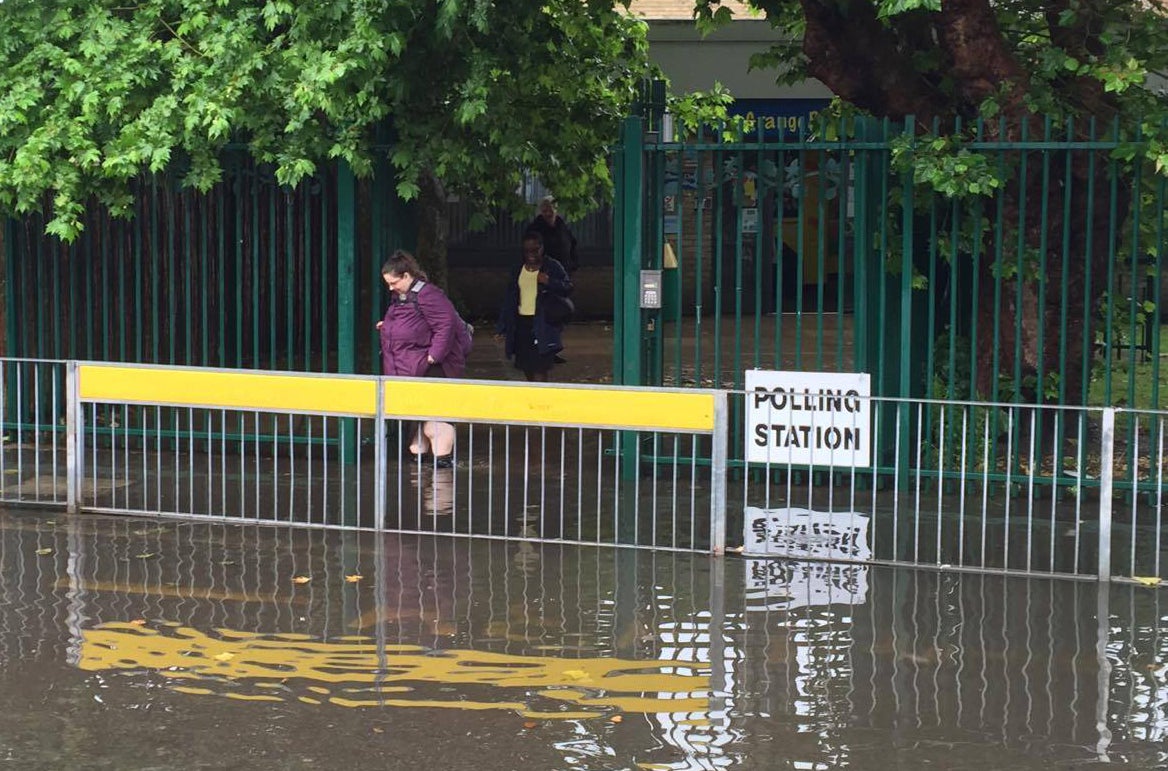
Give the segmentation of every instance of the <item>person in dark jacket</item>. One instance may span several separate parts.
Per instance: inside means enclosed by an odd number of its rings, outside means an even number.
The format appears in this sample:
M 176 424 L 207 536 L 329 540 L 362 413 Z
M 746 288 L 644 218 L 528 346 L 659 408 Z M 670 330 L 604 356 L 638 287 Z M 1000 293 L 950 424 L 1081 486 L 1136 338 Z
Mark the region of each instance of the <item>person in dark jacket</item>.
M 548 195 L 541 200 L 538 214 L 527 230 L 539 233 L 543 240 L 545 254 L 561 263 L 570 276 L 580 267 L 577 252 L 577 240 L 562 217 L 558 215 L 554 196 Z
M 383 374 L 389 376 L 416 377 L 462 377 L 472 342 L 470 330 L 442 290 L 430 283 L 412 255 L 398 249 L 382 266 L 382 276 L 391 294 L 389 305 L 383 319 L 377 325 L 380 337 Z M 450 424 L 428 421 L 419 426 L 409 448 L 416 456 L 432 450 L 439 467 L 451 467 L 455 431 Z
M 553 323 L 549 313 L 560 298 L 567 298 L 573 290 L 573 284 L 565 268 L 556 260 L 546 255 L 542 238 L 537 232 L 529 231 L 523 239 L 523 262 L 514 269 L 508 282 L 501 307 L 497 331 L 506 341 L 506 356 L 514 358 L 515 367 L 522 370 L 529 381 L 547 381 L 557 353 L 563 350 L 562 337 L 562 324 Z

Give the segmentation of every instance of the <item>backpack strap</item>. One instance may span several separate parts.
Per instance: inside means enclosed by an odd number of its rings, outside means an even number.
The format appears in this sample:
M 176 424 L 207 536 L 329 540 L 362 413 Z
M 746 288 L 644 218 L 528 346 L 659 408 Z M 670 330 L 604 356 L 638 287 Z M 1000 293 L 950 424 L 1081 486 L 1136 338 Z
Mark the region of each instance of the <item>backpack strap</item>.
M 418 305 L 418 295 L 423 288 L 428 284 L 424 280 L 416 279 L 408 291 L 406 298 L 403 302 Z M 469 353 L 470 348 L 473 344 L 474 326 L 458 316 L 459 320 L 463 326 L 467 336 L 468 343 L 464 354 Z

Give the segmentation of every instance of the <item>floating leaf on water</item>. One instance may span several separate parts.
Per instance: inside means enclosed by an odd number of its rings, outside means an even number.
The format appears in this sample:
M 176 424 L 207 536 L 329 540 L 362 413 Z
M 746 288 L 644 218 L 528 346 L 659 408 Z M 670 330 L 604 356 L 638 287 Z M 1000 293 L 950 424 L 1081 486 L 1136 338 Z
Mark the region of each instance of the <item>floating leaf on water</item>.
M 349 583 L 356 583 L 362 580 L 363 576 L 359 574 L 353 574 L 345 576 L 345 581 Z
M 1153 587 L 1159 586 L 1163 581 L 1158 577 L 1137 576 L 1133 576 L 1133 580 L 1144 586 Z
M 43 548 L 36 550 L 35 554 L 42 556 L 49 555 L 53 553 L 53 549 L 49 548 Z
M 623 717 L 618 714 L 610 717 L 609 722 L 616 724 L 622 723 Z
M 525 721 L 522 726 L 526 729 L 535 729 L 539 724 L 535 721 Z
M 375 733 L 380 734 L 384 733 L 384 729 L 377 727 L 372 727 L 372 731 Z
M 156 553 L 150 552 L 146 552 L 135 555 L 136 559 L 148 559 L 157 556 Z
M 302 575 L 293 577 L 292 581 L 296 584 L 306 584 L 311 581 L 311 577 Z
M 227 661 L 233 658 L 235 654 L 228 652 L 223 652 L 213 657 L 219 661 Z
M 228 559 L 229 560 L 224 560 L 219 562 L 218 564 L 223 566 L 232 565 L 236 563 L 232 560 Z
M 566 670 L 564 673 L 565 676 L 574 680 L 581 680 L 588 679 L 589 675 L 583 670 Z
M 143 619 L 139 618 L 139 619 L 130 620 L 129 624 L 133 626 L 145 626 L 147 622 Z

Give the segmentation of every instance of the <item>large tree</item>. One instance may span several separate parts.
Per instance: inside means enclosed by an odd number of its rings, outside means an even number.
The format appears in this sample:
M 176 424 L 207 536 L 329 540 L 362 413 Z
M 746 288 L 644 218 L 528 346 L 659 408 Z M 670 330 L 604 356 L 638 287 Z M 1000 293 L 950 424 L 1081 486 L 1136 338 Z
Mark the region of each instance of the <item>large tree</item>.
M 1163 90 L 1168 64 L 1168 20 L 1160 1 L 1128 0 L 749 0 L 780 32 L 778 45 L 756 57 L 755 64 L 780 67 L 780 80 L 792 81 L 811 76 L 823 82 L 843 101 L 871 115 L 899 120 L 915 115 L 917 132 L 942 134 L 900 157 L 920 162 L 921 147 L 956 154 L 980 117 L 982 141 L 1043 139 L 1046 116 L 1053 116 L 1058 139 L 1087 140 L 1118 132 L 1126 172 L 1143 162 L 1159 174 L 1168 174 L 1168 101 Z M 1066 361 L 1078 361 L 1085 355 L 1083 325 L 1095 311 L 1106 282 L 1100 274 L 1116 231 L 1110 227 L 1113 205 L 1121 218 L 1132 209 L 1134 186 L 1121 182 L 1112 196 L 1109 159 L 1081 152 L 1055 155 L 1048 174 L 1001 173 L 967 154 L 953 162 L 935 162 L 917 178 L 950 196 L 1000 195 L 1000 204 L 985 207 L 984 227 L 971 237 L 984 241 L 970 252 L 982 255 L 976 267 L 987 277 L 1008 275 L 1011 284 L 998 307 L 993 300 L 994 280 L 981 281 L 987 296 L 979 297 L 980 329 L 992 329 L 996 311 L 1003 340 L 984 334 L 978 342 L 986 353 L 999 344 L 999 372 L 1056 373 L 1059 366 L 1060 319 L 1065 315 Z M 701 25 L 728 22 L 731 12 L 716 0 L 698 0 L 695 10 Z M 1067 281 L 1067 305 L 1042 300 L 1042 283 L 1057 287 Z M 1004 228 L 1006 252 L 995 258 L 991 241 L 995 227 Z M 984 394 L 998 373 L 982 366 L 977 379 Z M 1024 268 L 1007 275 L 1005 271 L 1028 260 L 1046 269 L 1043 276 Z M 1017 345 L 1003 337 L 1021 329 Z M 1085 254 L 1097 255 L 1089 270 Z
M 119 213 L 129 210 L 129 180 L 145 171 L 160 171 L 181 159 L 186 183 L 205 190 L 220 179 L 220 153 L 228 143 L 245 143 L 258 160 L 274 165 L 280 182 L 291 184 L 340 158 L 361 175 L 372 173 L 376 139 L 388 142 L 399 194 L 441 201 L 443 192 L 458 193 L 485 204 L 513 204 L 523 172 L 536 172 L 570 206 L 584 207 L 605 193 L 610 183 L 606 152 L 648 69 L 644 24 L 628 16 L 624 6 L 603 0 L 155 0 L 0 0 L 0 214 L 50 208 L 49 231 L 69 240 L 79 232 L 83 208 L 95 199 Z

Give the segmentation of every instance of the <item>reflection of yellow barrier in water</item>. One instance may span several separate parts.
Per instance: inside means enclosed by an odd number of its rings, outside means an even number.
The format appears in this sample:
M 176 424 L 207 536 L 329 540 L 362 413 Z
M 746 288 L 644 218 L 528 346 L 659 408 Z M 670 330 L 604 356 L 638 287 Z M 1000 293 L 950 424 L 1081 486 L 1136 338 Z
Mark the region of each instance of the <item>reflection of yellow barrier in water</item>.
M 565 719 L 593 717 L 609 709 L 638 713 L 705 712 L 710 704 L 702 694 L 709 686 L 709 675 L 666 670 L 695 669 L 696 664 L 669 661 L 519 656 L 472 650 L 431 650 L 411 645 L 380 646 L 370 637 L 353 635 L 327 642 L 301 635 L 261 635 L 222 629 L 211 635 L 189 627 L 175 626 L 162 631 L 121 622 L 84 630 L 79 668 L 89 671 L 148 668 L 165 677 L 189 683 L 175 686 L 176 691 L 258 701 L 298 700 L 305 703 L 358 707 L 392 706 L 515 710 L 528 717 Z M 437 686 L 483 686 L 520 691 L 520 699 L 492 701 L 465 699 L 466 693 L 447 699 L 409 698 L 404 695 L 430 684 Z M 533 709 L 533 696 L 581 708 L 575 711 Z M 205 685 L 193 686 L 188 681 L 202 681 Z M 302 684 L 302 695 L 291 689 Z

